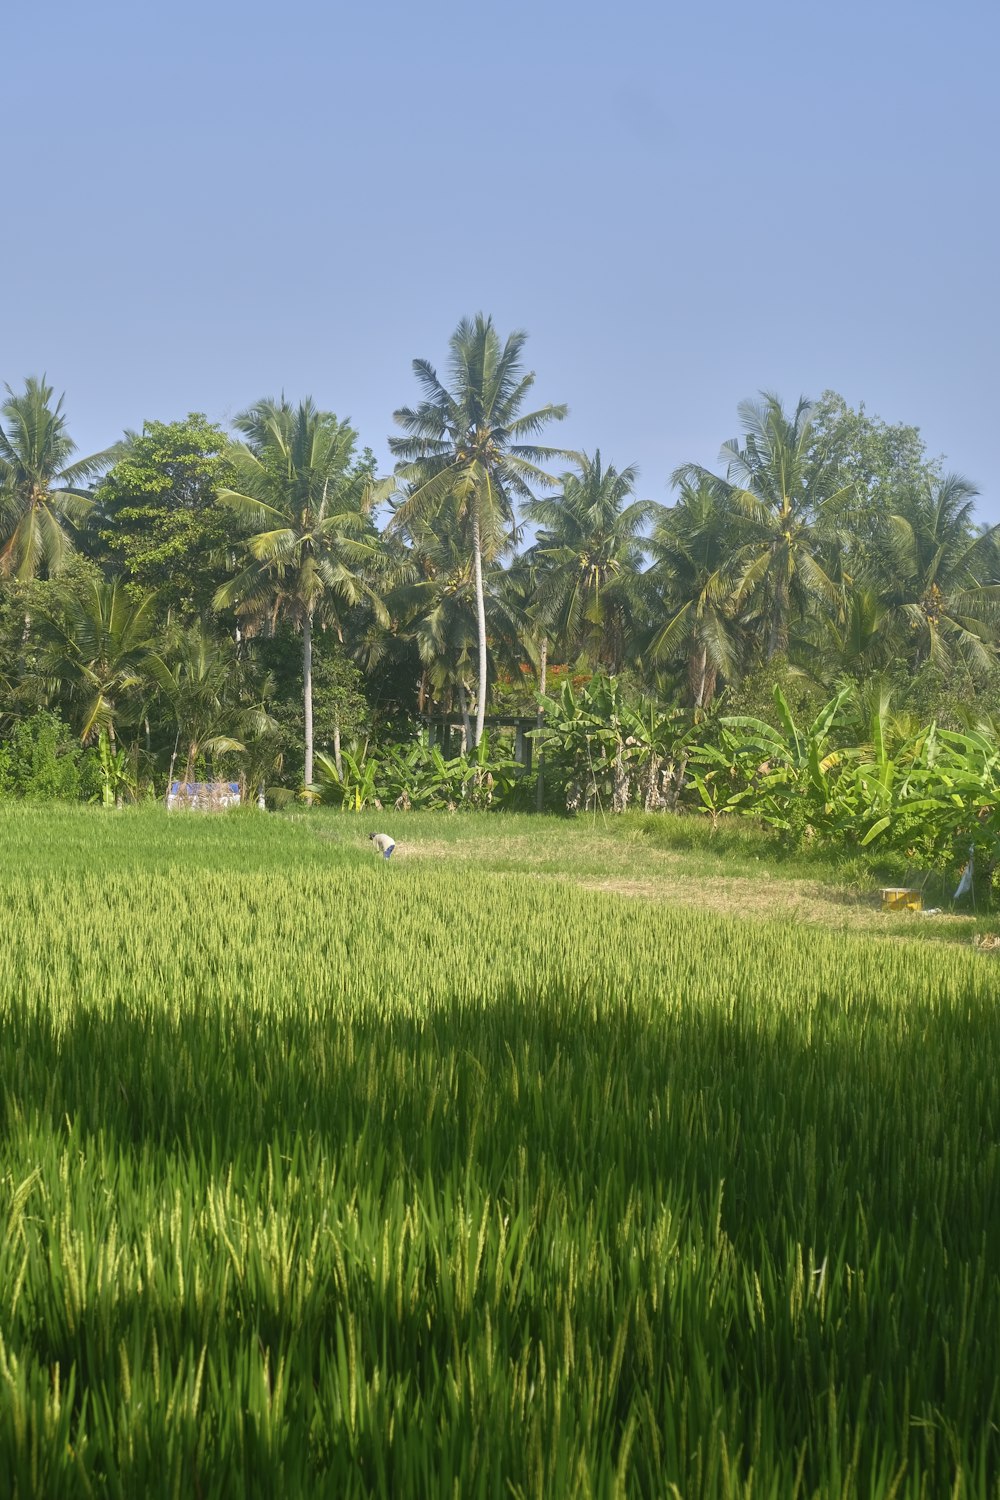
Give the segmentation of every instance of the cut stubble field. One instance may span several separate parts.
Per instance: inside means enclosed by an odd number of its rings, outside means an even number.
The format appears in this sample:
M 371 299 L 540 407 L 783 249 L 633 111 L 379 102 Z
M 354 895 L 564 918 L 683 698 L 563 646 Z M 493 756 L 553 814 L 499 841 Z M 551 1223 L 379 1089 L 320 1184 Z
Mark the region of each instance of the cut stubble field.
M 763 847 L 639 818 L 601 825 L 507 817 L 179 815 L 13 807 L 0 813 L 6 952 L 0 986 L 0 1469 L 16 1497 L 93 1495 L 879 1497 L 1000 1495 L 1000 1094 L 995 959 L 972 950 L 967 918 L 883 918 L 864 882 Z M 375 860 L 364 835 L 383 825 L 400 840 L 393 861 Z

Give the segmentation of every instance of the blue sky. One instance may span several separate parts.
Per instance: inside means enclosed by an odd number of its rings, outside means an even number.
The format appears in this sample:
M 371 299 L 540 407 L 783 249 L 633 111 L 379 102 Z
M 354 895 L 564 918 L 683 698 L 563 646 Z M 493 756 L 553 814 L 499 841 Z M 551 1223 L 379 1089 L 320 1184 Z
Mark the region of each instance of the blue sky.
M 4 20 L 5 142 L 0 381 L 44 371 L 61 392 L 80 448 L 92 452 L 148 418 L 171 420 L 195 409 L 223 422 L 262 394 L 308 395 L 352 421 L 382 459 L 393 408 L 414 399 L 413 356 L 444 365 L 448 337 L 461 315 L 490 311 L 502 332 L 524 327 L 539 400 L 570 403 L 556 440 L 641 466 L 641 493 L 668 501 L 670 470 L 686 460 L 714 464 L 720 444 L 737 432 L 736 403 L 766 387 L 793 401 L 830 387 L 888 420 L 919 424 L 929 449 L 980 483 L 983 517 L 1000 521 L 1000 492 L 990 466 L 1000 402 L 997 268 L 999 111 L 993 75 L 1000 33 L 997 4 L 884 0 L 822 4 L 525 0 L 492 7 L 443 3 L 289 4 L 58 2 L 17 8 Z

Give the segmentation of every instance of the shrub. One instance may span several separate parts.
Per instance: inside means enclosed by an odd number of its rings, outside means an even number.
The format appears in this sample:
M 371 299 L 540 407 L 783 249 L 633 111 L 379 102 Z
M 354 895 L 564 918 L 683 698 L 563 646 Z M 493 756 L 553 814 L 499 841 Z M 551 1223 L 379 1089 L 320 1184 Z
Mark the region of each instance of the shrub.
M 57 713 L 41 710 L 15 725 L 9 741 L 0 745 L 0 796 L 36 799 L 77 799 L 81 793 L 81 747 L 70 729 Z

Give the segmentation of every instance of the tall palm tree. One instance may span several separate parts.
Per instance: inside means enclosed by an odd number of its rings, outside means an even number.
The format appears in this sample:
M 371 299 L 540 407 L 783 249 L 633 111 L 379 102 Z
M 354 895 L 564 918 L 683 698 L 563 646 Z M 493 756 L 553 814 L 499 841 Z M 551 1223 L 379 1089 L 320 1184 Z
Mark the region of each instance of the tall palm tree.
M 854 484 L 841 484 L 836 465 L 822 446 L 817 446 L 811 419 L 812 405 L 801 397 L 792 416 L 787 416 L 777 395 L 764 392 L 760 401 L 743 401 L 738 408 L 744 429 L 743 438 L 726 442 L 719 455 L 727 470 L 723 480 L 698 465 L 684 465 L 673 474 L 674 483 L 710 483 L 727 499 L 741 519 L 735 598 L 741 602 L 752 598 L 759 609 L 768 661 L 788 647 L 790 620 L 794 611 L 801 616 L 813 604 L 838 607 L 839 588 L 821 563 L 821 551 L 842 511 L 854 496 Z
M 719 674 L 732 681 L 737 672 L 739 656 L 739 623 L 733 560 L 740 521 L 727 497 L 703 478 L 698 484 L 682 481 L 677 504 L 660 512 L 647 548 L 654 560 L 643 581 L 652 593 L 660 622 L 654 628 L 647 654 L 654 664 L 679 659 L 684 661 L 690 699 L 695 708 L 706 708 L 713 699 Z
M 603 467 L 599 449 L 592 458 L 581 454 L 577 472 L 564 475 L 560 495 L 533 500 L 527 507 L 528 518 L 540 527 L 534 550 L 549 626 L 568 656 L 585 652 L 611 672 L 621 671 L 627 643 L 632 636 L 643 550 L 640 532 L 659 509 L 653 501 L 632 499 L 638 471 L 632 465 L 619 472 L 612 466 Z
M 332 624 L 343 640 L 343 610 L 366 600 L 381 619 L 386 613 L 371 581 L 378 564 L 379 542 L 371 517 L 374 500 L 370 473 L 355 460 L 356 435 L 351 426 L 306 400 L 295 407 L 283 399 L 263 400 L 240 415 L 234 423 L 244 440 L 233 445 L 230 455 L 236 474 L 235 486 L 220 491 L 219 498 L 256 530 L 246 543 L 250 559 L 244 568 L 215 592 L 216 608 L 231 607 L 256 625 L 283 614 L 303 636 L 304 781 L 307 788 L 313 783 L 313 741 L 312 635 L 316 623 Z
M 449 707 L 456 696 L 464 723 L 465 745 L 472 744 L 472 729 L 469 712 L 471 683 L 478 644 L 478 609 L 472 555 L 459 501 L 453 497 L 435 514 L 409 523 L 410 567 L 387 601 L 400 622 L 400 629 L 415 642 L 428 689 Z M 483 603 L 488 629 L 488 661 L 492 669 L 499 661 L 511 671 L 519 671 L 524 620 L 506 570 L 493 558 L 483 563 Z
M 555 483 L 538 464 L 560 454 L 560 450 L 539 446 L 534 440 L 548 423 L 566 416 L 566 406 L 550 404 L 523 414 L 522 408 L 536 378 L 521 363 L 526 333 L 513 332 L 502 345 L 491 318 L 478 314 L 474 320 L 463 320 L 450 339 L 449 390 L 428 362 L 416 359 L 412 365 L 424 398 L 416 408 L 402 407 L 393 416 L 406 435 L 389 438 L 390 449 L 397 458 L 396 481 L 411 486 L 394 514 L 393 525 L 403 527 L 454 500 L 463 523 L 467 521 L 476 600 L 478 663 L 478 681 L 474 744 L 481 740 L 485 714 L 488 669 L 483 561 L 501 556 L 514 529 L 516 501 L 532 499 L 531 485 Z
M 24 582 L 44 571 L 57 574 L 72 546 L 65 526 L 82 524 L 93 504 L 83 482 L 104 467 L 114 455 L 113 449 L 70 463 L 76 448 L 68 434 L 61 398 L 53 404 L 54 389 L 43 379 L 29 377 L 20 395 L 7 386 L 7 398 L 0 409 L 0 577 L 12 577 Z
M 122 581 L 89 578 L 64 591 L 47 617 L 51 634 L 42 658 L 47 675 L 66 689 L 71 700 L 80 703 L 81 739 L 86 742 L 104 730 L 114 747 L 121 717 L 146 680 L 146 662 L 155 631 L 156 594 L 148 593 L 138 600 L 131 599 Z

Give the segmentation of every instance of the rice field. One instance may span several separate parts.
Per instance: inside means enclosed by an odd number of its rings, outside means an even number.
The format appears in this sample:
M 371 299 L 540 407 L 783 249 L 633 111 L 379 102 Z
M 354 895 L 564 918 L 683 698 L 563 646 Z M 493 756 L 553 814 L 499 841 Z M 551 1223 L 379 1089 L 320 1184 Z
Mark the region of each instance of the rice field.
M 89 1496 L 700 1497 L 998 1497 L 1000 1486 L 1000 1042 L 995 961 L 960 944 L 917 942 L 679 910 L 489 864 L 504 819 L 480 819 L 483 859 L 376 860 L 355 821 L 14 808 L 0 810 L 5 959 L 0 971 L 0 1477 L 0 1492 L 19 1499 Z M 541 820 L 531 826 L 572 856 L 573 829 Z M 411 815 L 408 839 L 435 826 Z

